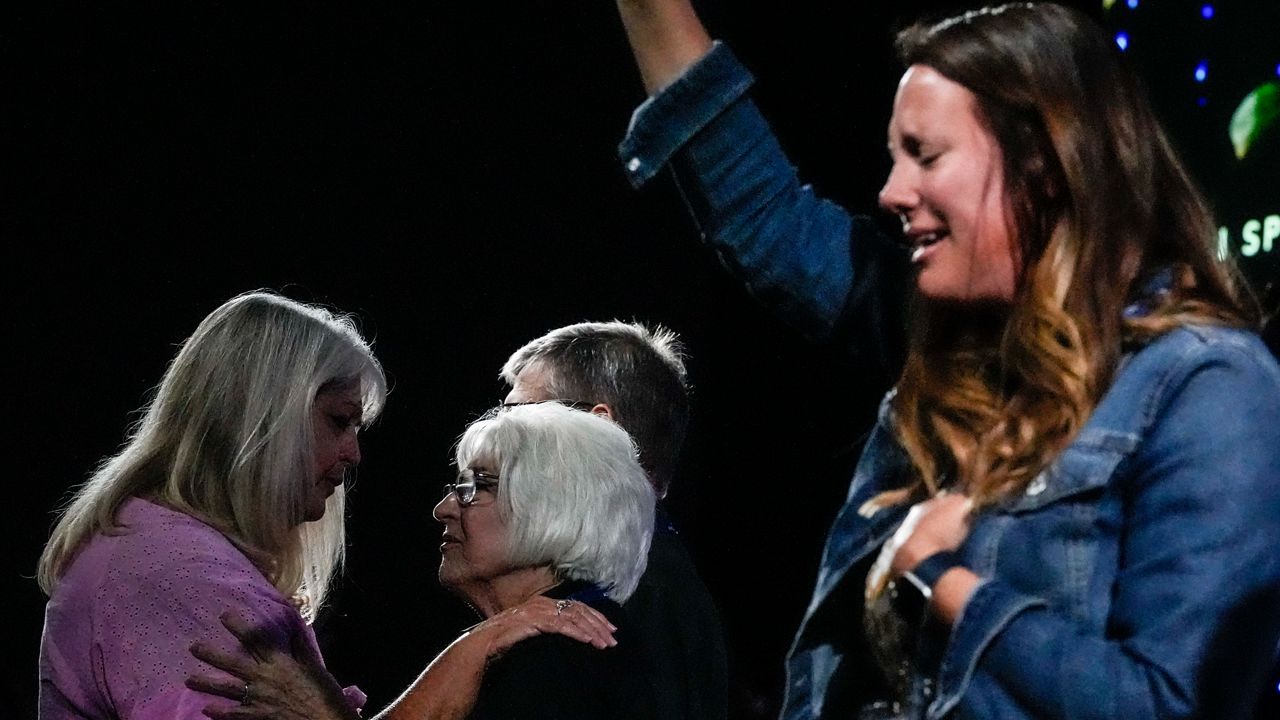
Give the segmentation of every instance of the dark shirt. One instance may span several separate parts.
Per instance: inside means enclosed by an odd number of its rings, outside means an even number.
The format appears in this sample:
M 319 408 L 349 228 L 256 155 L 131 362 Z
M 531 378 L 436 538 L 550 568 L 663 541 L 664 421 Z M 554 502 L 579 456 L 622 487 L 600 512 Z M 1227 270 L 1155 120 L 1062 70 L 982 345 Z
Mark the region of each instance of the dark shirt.
M 662 717 L 657 711 L 651 687 L 645 677 L 640 635 L 634 631 L 623 608 L 605 597 L 589 584 L 578 582 L 565 582 L 544 594 L 549 598 L 578 600 L 600 611 L 617 627 L 618 646 L 602 650 L 560 635 L 540 635 L 517 644 L 488 668 L 475 706 L 469 717 L 473 720 L 655 720 Z
M 625 605 L 631 629 L 643 639 L 643 652 L 661 717 L 676 720 L 722 720 L 727 717 L 727 657 L 718 612 L 686 549 L 663 511 L 659 507 L 647 568 L 635 592 Z

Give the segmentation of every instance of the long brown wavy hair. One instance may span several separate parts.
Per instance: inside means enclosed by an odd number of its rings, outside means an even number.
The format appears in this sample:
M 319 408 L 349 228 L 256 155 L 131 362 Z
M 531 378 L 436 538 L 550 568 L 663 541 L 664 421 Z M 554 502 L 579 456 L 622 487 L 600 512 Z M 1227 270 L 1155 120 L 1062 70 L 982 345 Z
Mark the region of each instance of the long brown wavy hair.
M 1257 315 L 1233 268 L 1214 255 L 1215 223 L 1208 206 L 1182 166 L 1153 113 L 1144 92 L 1108 36 L 1082 13 L 1056 5 L 1020 3 L 987 8 L 938 22 L 913 26 L 898 34 L 897 49 L 904 66 L 927 65 L 975 94 L 977 118 L 996 139 L 1002 151 L 1006 215 L 1019 252 L 1020 270 L 1013 303 L 1006 306 L 961 306 L 918 299 L 911 348 L 892 406 L 896 434 L 919 474 L 910 486 L 880 497 L 883 505 L 931 496 L 950 483 L 965 490 L 980 508 L 1022 491 L 1080 430 L 1107 389 L 1123 353 L 1183 323 L 1257 324 Z M 1143 298 L 1142 288 L 1161 272 L 1168 279 L 1165 290 Z M 1141 299 L 1142 313 L 1125 313 L 1125 308 Z

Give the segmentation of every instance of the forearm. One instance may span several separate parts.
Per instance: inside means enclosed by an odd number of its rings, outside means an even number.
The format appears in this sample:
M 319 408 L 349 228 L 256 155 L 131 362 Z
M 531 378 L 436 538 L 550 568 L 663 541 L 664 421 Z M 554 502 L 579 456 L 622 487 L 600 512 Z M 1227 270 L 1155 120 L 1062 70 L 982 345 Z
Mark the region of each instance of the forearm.
M 711 39 L 688 0 L 617 0 L 618 9 L 647 93 L 654 94 L 671 83 L 691 65 L 706 54 L 711 49 Z
M 856 353 L 886 368 L 896 368 L 904 287 L 909 286 L 905 258 L 867 218 L 855 217 L 802 183 L 762 115 L 746 94 L 754 79 L 726 46 L 718 45 L 638 110 L 618 151 L 630 181 L 639 188 L 669 165 L 702 237 L 756 297 L 811 338 L 824 342 L 845 333 Z
M 402 695 L 374 720 L 458 720 L 467 716 L 475 704 L 490 654 L 489 644 L 483 633 L 468 633 L 457 639 L 436 657 Z
M 539 634 L 552 633 L 601 649 L 617 645 L 612 633 L 616 629 L 602 613 L 579 602 L 564 603 L 544 596 L 537 596 L 522 604 L 508 609 L 487 619 L 460 637 L 438 655 L 408 689 L 379 716 L 379 720 L 456 720 L 467 716 L 474 707 L 489 663 L 506 653 L 511 647 Z

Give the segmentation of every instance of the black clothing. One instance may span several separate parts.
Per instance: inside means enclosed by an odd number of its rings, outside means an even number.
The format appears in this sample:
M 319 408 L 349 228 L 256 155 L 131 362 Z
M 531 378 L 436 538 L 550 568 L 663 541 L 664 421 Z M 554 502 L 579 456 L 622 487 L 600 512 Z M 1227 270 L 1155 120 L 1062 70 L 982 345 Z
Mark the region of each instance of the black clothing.
M 619 645 L 603 651 L 561 635 L 540 635 L 516 644 L 487 669 L 475 706 L 469 716 L 470 720 L 654 720 L 665 719 L 657 710 L 652 689 L 645 677 L 641 635 L 628 623 L 626 612 L 591 585 L 579 582 L 565 582 L 544 593 L 547 597 L 580 601 L 602 612 L 618 629 L 615 635 Z
M 647 568 L 636 590 L 624 605 L 633 633 L 643 639 L 642 650 L 661 717 L 665 720 L 724 720 L 727 716 L 728 676 L 726 651 L 717 610 L 687 551 L 663 511 L 659 507 Z

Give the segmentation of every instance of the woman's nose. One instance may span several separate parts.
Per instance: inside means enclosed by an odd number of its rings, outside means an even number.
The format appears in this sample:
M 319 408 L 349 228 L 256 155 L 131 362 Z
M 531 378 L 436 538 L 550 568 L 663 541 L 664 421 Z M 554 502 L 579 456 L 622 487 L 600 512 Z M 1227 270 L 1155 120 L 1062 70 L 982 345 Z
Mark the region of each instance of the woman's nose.
M 353 467 L 359 464 L 362 458 L 359 438 L 357 433 L 354 429 L 350 429 L 344 435 L 340 449 L 340 460 Z
M 880 206 L 886 210 L 901 215 L 915 207 L 919 201 L 919 196 L 909 176 L 909 172 L 900 162 L 894 164 L 878 197 Z
M 457 517 L 457 510 L 458 506 L 453 492 L 446 492 L 445 496 L 434 506 L 432 514 L 434 519 L 442 523 L 447 518 Z

